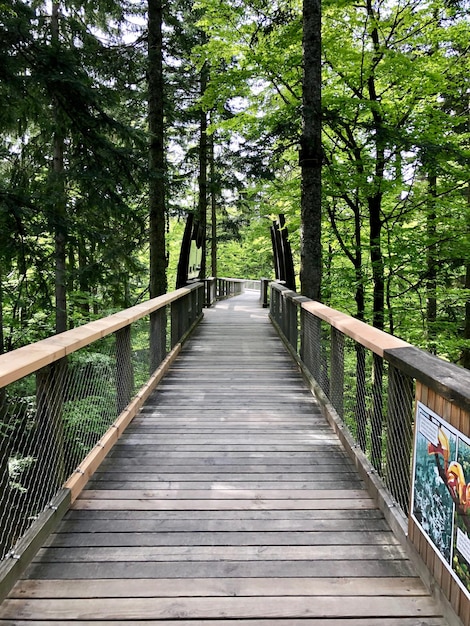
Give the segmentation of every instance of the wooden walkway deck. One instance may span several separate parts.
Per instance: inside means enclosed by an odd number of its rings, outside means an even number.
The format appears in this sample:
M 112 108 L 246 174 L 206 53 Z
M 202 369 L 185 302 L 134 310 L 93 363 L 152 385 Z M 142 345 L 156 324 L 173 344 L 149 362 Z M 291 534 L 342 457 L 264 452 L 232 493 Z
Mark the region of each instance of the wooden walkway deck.
M 220 303 L 210 310 L 171 371 L 48 542 L 0 609 L 0 626 L 43 626 L 47 624 L 108 626 L 174 624 L 197 626 L 234 622 L 242 626 L 264 625 L 285 626 L 442 626 L 446 622 L 367 493 L 284 348 L 251 293 Z

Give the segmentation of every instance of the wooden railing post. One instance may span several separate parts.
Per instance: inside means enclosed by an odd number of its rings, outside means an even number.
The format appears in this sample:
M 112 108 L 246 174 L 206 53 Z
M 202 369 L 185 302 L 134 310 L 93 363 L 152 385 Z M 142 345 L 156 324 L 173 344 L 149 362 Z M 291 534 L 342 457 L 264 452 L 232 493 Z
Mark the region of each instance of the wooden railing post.
M 167 324 L 167 311 L 165 306 L 150 314 L 150 374 L 152 374 L 160 365 L 166 356 L 167 352 L 166 340 L 167 338 L 166 328 Z
M 297 353 L 298 333 L 298 322 L 297 315 L 298 311 L 296 302 L 291 295 L 296 295 L 294 291 L 289 296 L 288 302 L 289 312 L 289 340 L 293 348 Z
M 216 299 L 216 287 L 217 279 L 213 277 L 209 277 L 204 280 L 204 305 L 207 309 L 213 304 Z
M 268 297 L 269 279 L 265 278 L 262 278 L 260 282 L 260 300 L 264 309 L 268 307 Z
M 115 333 L 116 345 L 116 381 L 117 403 L 117 414 L 119 415 L 129 403 L 133 395 L 134 381 L 134 377 L 132 359 L 131 330 L 131 324 L 119 330 Z
M 182 334 L 181 327 L 182 329 L 182 298 L 178 299 L 178 300 L 171 303 L 171 347 L 173 348 L 178 342 Z

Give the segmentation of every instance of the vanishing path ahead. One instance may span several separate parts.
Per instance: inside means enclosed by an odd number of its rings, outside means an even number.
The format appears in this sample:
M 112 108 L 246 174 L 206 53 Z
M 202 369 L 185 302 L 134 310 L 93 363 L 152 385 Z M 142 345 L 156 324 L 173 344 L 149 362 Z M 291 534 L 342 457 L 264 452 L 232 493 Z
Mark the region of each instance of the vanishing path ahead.
M 112 452 L 20 582 L 0 609 L 0 626 L 91 625 L 96 626 L 177 624 L 217 626 L 235 619 L 238 625 L 311 626 L 440 626 L 446 623 L 366 490 L 273 329 L 252 291 L 205 310 L 205 317 L 172 369 Z

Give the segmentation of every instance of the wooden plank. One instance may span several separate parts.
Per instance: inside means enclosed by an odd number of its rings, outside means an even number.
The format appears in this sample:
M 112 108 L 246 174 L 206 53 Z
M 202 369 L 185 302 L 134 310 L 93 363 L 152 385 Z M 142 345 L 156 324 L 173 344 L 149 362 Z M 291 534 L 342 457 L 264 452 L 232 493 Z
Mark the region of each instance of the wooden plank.
M 237 619 L 236 624 L 242 626 L 351 626 L 351 620 L 340 618 L 264 618 L 253 619 Z M 354 618 L 354 626 L 449 626 L 441 617 L 427 617 L 417 622 L 415 618 L 393 617 L 369 618 Z M 202 619 L 186 619 L 182 618 L 175 620 L 145 620 L 145 626 L 170 626 L 178 624 L 180 626 L 226 626 L 227 622 L 225 618 L 208 620 Z M 12 621 L 6 620 L 0 622 L 4 626 L 51 626 L 51 622 L 42 620 L 18 620 Z M 129 626 L 129 621 L 115 620 L 99 620 L 93 620 L 93 626 Z M 60 625 L 90 626 L 90 621 L 72 620 L 61 620 Z
M 211 490 L 188 490 L 179 489 L 157 490 L 93 490 L 89 489 L 78 499 L 93 500 L 156 500 L 173 499 L 184 500 L 188 499 L 195 500 L 202 499 L 211 500 L 231 499 L 238 500 L 303 500 L 335 500 L 337 507 L 341 508 L 344 500 L 357 499 L 361 500 L 368 499 L 368 493 L 364 490 L 334 490 L 330 491 L 305 489 L 292 491 L 270 490 L 248 490 L 237 489 L 229 485 L 218 487 L 214 486 Z
M 170 485 L 181 482 L 198 483 L 230 484 L 243 482 L 252 483 L 256 482 L 263 483 L 279 483 L 281 489 L 284 482 L 306 482 L 310 485 L 317 483 L 329 483 L 340 481 L 353 483 L 361 480 L 358 475 L 353 473 L 350 468 L 344 465 L 338 466 L 338 472 L 333 471 L 335 467 L 331 465 L 327 468 L 311 468 L 307 471 L 301 470 L 287 472 L 277 472 L 275 467 L 265 468 L 265 471 L 257 471 L 256 466 L 250 471 L 244 471 L 245 467 L 238 467 L 238 471 L 232 471 L 228 480 L 226 473 L 218 468 L 213 468 L 210 477 L 205 475 L 204 467 L 200 467 L 196 472 L 186 472 L 176 467 L 165 467 L 162 472 L 149 470 L 149 466 L 143 467 L 133 466 L 126 468 L 126 471 L 114 471 L 111 467 L 103 468 L 95 473 L 92 480 L 100 485 L 110 482 L 138 481 L 142 483 L 146 481 Z M 118 463 L 115 464 L 118 469 Z
M 260 560 L 249 563 L 245 561 L 193 561 L 105 562 L 62 562 L 32 563 L 27 572 L 28 577 L 32 579 L 88 579 L 103 578 L 111 579 L 154 578 L 173 578 L 178 579 L 189 578 L 278 577 L 280 573 L 287 578 L 298 577 L 318 578 L 333 577 L 347 578 L 380 577 L 407 577 L 416 575 L 408 560 L 378 560 L 370 560 L 290 561 L 286 560 L 276 561 Z
M 192 546 L 196 547 L 207 546 L 259 546 L 261 540 L 264 546 L 338 546 L 381 545 L 398 545 L 398 541 L 390 531 L 367 531 L 362 529 L 358 532 L 350 531 L 290 531 L 276 532 L 263 529 L 261 538 L 260 532 L 254 531 L 192 531 L 176 532 L 157 530 L 153 532 L 138 531 L 134 528 L 129 532 L 113 530 L 106 532 L 98 532 L 94 529 L 87 532 L 62 533 L 51 535 L 43 545 L 47 547 L 91 547 L 148 546 L 152 547 L 159 546 Z
M 139 451 L 142 456 L 150 456 L 167 452 L 185 452 L 198 451 L 202 447 L 205 452 L 221 452 L 225 453 L 236 452 L 283 452 L 306 452 L 316 455 L 319 450 L 325 455 L 329 455 L 329 453 L 341 450 L 339 444 L 325 444 L 321 442 L 316 443 L 312 442 L 311 444 L 301 445 L 280 444 L 276 445 L 267 443 L 266 445 L 261 444 L 255 445 L 250 444 L 226 445 L 221 444 L 217 445 L 207 444 L 203 446 L 199 446 L 196 444 L 158 444 L 151 446 L 140 446 Z M 123 457 L 126 453 L 133 454 L 132 446 L 116 446 L 122 448 Z M 118 454 L 117 449 L 113 454 Z
M 115 580 L 101 579 L 89 581 L 79 580 L 74 581 L 60 580 L 21 580 L 10 597 L 15 598 L 94 598 L 133 597 L 137 598 L 150 597 L 207 597 L 242 596 L 246 597 L 295 596 L 333 596 L 337 597 L 348 596 L 363 596 L 386 595 L 392 597 L 428 595 L 428 591 L 419 578 L 253 578 L 231 578 L 218 580 L 205 578 L 206 579 L 159 579 Z
M 94 509 L 111 510 L 145 510 L 149 511 L 160 510 L 206 510 L 210 511 L 221 510 L 235 510 L 239 511 L 256 509 L 263 510 L 293 510 L 297 509 L 322 510 L 338 506 L 338 502 L 334 499 L 328 500 L 324 499 L 308 500 L 220 500 L 194 500 L 190 499 L 184 500 L 159 500 L 155 499 L 141 500 L 88 500 L 84 498 L 75 501 L 72 508 L 86 510 Z M 341 508 L 345 510 L 376 508 L 374 501 L 370 498 L 354 499 L 341 501 Z
M 218 516 L 214 519 L 139 519 L 133 518 L 131 522 L 127 519 L 74 519 L 69 516 L 56 530 L 55 538 L 62 534 L 76 536 L 83 534 L 92 533 L 98 536 L 102 533 L 124 533 L 141 535 L 145 533 L 184 533 L 189 536 L 205 533 L 217 540 L 217 533 L 232 533 L 232 542 L 237 541 L 233 534 L 246 532 L 257 533 L 262 533 L 265 541 L 270 532 L 283 532 L 295 533 L 301 531 L 307 533 L 320 533 L 326 531 L 332 534 L 346 532 L 365 534 L 369 532 L 384 531 L 390 532 L 387 524 L 383 518 L 374 518 L 354 519 L 349 516 L 343 519 L 316 519 L 312 517 L 304 519 L 222 519 Z
M 347 618 L 326 619 L 321 618 L 293 619 L 258 619 L 254 620 L 237 619 L 237 626 L 351 626 L 351 620 Z M 354 621 L 354 626 L 449 626 L 443 618 L 437 617 L 426 617 L 425 620 L 416 621 L 417 617 L 400 617 L 360 618 L 356 617 Z M 51 624 L 59 623 L 63 626 L 110 626 L 110 622 L 98 620 L 86 621 L 73 619 L 72 621 L 61 618 L 58 622 L 49 620 L 0 620 L 1 626 L 51 626 Z M 180 619 L 176 620 L 135 620 L 131 623 L 136 626 L 227 626 L 227 619 L 193 620 Z M 112 626 L 129 626 L 129 621 L 113 620 Z
M 384 561 L 406 559 L 406 554 L 400 545 L 338 545 L 334 551 L 330 545 L 291 545 L 279 546 L 263 545 L 261 536 L 258 545 L 202 546 L 152 546 L 148 545 L 97 547 L 80 546 L 80 547 L 57 548 L 53 546 L 39 550 L 35 559 L 36 563 L 57 562 L 73 563 L 88 562 L 124 562 L 141 563 L 182 561 L 187 563 L 193 561 L 255 562 L 262 561 L 305 561 L 309 562 L 330 561 L 379 560 Z
M 349 473 L 354 467 L 351 462 L 343 457 L 343 453 L 332 452 L 329 459 L 328 455 L 287 452 L 280 452 L 269 454 L 262 452 L 236 452 L 223 454 L 223 451 L 208 452 L 201 450 L 184 451 L 161 451 L 157 454 L 148 453 L 140 457 L 140 464 L 137 452 L 128 452 L 119 455 L 115 452 L 110 454 L 101 466 L 103 471 L 111 471 L 119 469 L 137 471 L 140 466 L 143 471 L 159 472 L 165 466 L 165 471 L 193 473 L 199 471 L 204 472 L 208 468 L 223 473 L 229 472 L 238 473 L 245 470 L 249 472 L 278 471 L 282 473 L 293 473 L 318 471 L 322 472 L 329 471 L 334 472 L 336 467 L 341 471 L 340 467 L 346 468 Z M 186 470 L 185 468 L 195 468 Z
M 186 444 L 202 445 L 205 449 L 209 436 L 211 445 L 219 444 L 223 445 L 247 442 L 247 433 L 232 432 L 219 434 L 212 429 L 211 433 L 195 434 L 187 432 L 174 432 L 169 434 L 163 433 L 149 433 L 145 432 L 137 433 L 129 433 L 125 441 L 118 444 L 123 447 L 136 445 L 145 450 L 148 445 L 149 449 L 155 445 L 164 444 L 170 442 L 173 444 L 176 438 Z M 292 434 L 285 432 L 279 434 L 250 432 L 250 444 L 272 445 L 278 445 L 280 441 L 287 442 L 291 445 L 298 443 L 315 442 L 319 441 L 337 447 L 337 440 L 329 428 L 328 429 L 317 430 L 313 433 L 304 432 L 300 434 Z
M 383 514 L 378 508 L 371 509 L 327 509 L 311 510 L 307 509 L 295 510 L 290 509 L 278 510 L 271 509 L 267 510 L 252 509 L 242 510 L 221 510 L 213 511 L 191 510 L 180 511 L 176 510 L 154 511 L 130 509 L 116 510 L 84 510 L 70 509 L 65 520 L 128 520 L 132 523 L 136 520 L 159 521 L 173 522 L 179 520 L 192 520 L 199 521 L 203 520 L 236 521 L 264 521 L 281 520 L 292 521 L 301 520 L 329 522 L 336 520 L 371 520 L 384 519 Z
M 343 596 L 340 603 L 335 597 L 328 596 L 320 597 L 313 604 L 310 598 L 289 596 L 291 597 L 271 597 L 268 602 L 263 598 L 240 597 L 200 598 L 180 598 L 176 601 L 172 598 L 140 598 L 138 603 L 131 598 L 67 599 L 7 600 L 1 608 L 2 615 L 7 619 L 27 619 L 33 616 L 40 619 L 54 619 L 59 615 L 64 619 L 125 619 L 129 620 L 164 619 L 176 619 L 189 616 L 194 619 L 200 618 L 204 619 L 223 618 L 229 615 L 231 619 L 282 618 L 291 617 L 354 618 L 380 615 L 384 617 L 414 616 L 420 618 L 439 615 L 434 602 L 426 597 L 401 597 L 399 602 L 393 597 L 368 597 L 366 604 L 362 597 Z
M 131 448 L 124 450 L 113 450 L 105 462 L 112 464 L 114 456 L 118 458 L 120 464 L 140 464 L 148 464 L 157 466 L 172 465 L 174 461 L 179 461 L 180 465 L 186 459 L 190 464 L 199 460 L 207 464 L 238 465 L 243 466 L 251 461 L 264 465 L 274 465 L 288 468 L 298 465 L 308 467 L 311 472 L 313 468 L 323 468 L 323 471 L 334 471 L 334 465 L 347 465 L 349 471 L 354 467 L 345 454 L 340 448 L 330 451 L 317 450 L 297 451 L 274 451 L 257 449 L 250 451 L 207 450 L 204 446 L 195 449 L 183 450 L 144 450 L 139 457 L 138 450 Z
M 89 484 L 90 489 L 98 489 L 105 484 L 107 489 L 116 490 L 137 490 L 142 489 L 151 490 L 158 489 L 205 490 L 228 488 L 259 490 L 287 490 L 291 491 L 312 488 L 316 490 L 352 489 L 360 489 L 364 486 L 358 479 L 352 480 L 333 480 L 330 476 L 322 480 L 314 479 L 295 480 L 279 479 L 272 481 L 255 481 L 254 479 L 243 481 L 234 480 L 232 476 L 225 482 L 214 483 L 209 480 L 205 482 L 194 477 L 194 481 L 179 480 L 163 482 L 159 481 L 145 480 L 145 475 L 140 475 L 137 480 L 132 480 L 132 474 L 120 481 L 106 480 L 100 480 L 95 477 Z M 296 474 L 293 478 L 300 478 Z
M 162 466 L 159 462 L 160 458 L 164 464 L 165 472 L 172 473 L 189 473 L 193 474 L 199 472 L 206 473 L 211 470 L 221 474 L 246 472 L 261 474 L 266 471 L 271 473 L 278 470 L 284 474 L 297 474 L 305 472 L 318 472 L 323 473 L 330 470 L 333 475 L 336 467 L 341 473 L 341 465 L 346 472 L 350 472 L 353 466 L 350 462 L 346 461 L 342 464 L 342 456 L 333 457 L 329 462 L 326 458 L 316 458 L 312 455 L 308 455 L 285 453 L 275 453 L 271 455 L 262 453 L 233 453 L 229 455 L 193 451 L 185 456 L 188 463 L 184 463 L 185 455 L 181 452 L 151 456 L 150 454 L 142 456 L 140 465 L 137 453 L 130 456 L 123 455 L 120 457 L 115 454 L 108 457 L 102 466 L 102 471 L 115 471 L 122 467 L 122 471 L 139 472 L 147 473 L 162 470 Z

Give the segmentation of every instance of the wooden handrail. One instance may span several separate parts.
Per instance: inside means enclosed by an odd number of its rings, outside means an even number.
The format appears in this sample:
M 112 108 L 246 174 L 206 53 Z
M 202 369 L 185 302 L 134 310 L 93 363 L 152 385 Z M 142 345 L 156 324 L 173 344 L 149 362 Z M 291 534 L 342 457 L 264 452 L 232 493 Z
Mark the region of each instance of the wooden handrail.
M 73 329 L 17 349 L 0 356 L 0 388 L 12 383 L 54 362 L 95 341 L 113 333 L 177 300 L 187 294 L 200 287 L 201 283 L 196 283 L 190 286 L 181 288 L 130 308 Z
M 302 308 L 313 314 L 355 341 L 363 345 L 376 354 L 383 357 L 386 350 L 398 348 L 411 347 L 409 343 L 348 315 L 315 301 L 301 303 Z
M 273 282 L 270 287 L 281 293 L 283 297 L 297 302 L 302 308 L 365 347 L 377 355 L 383 358 L 405 374 L 419 381 L 449 400 L 456 403 L 463 409 L 470 411 L 470 371 L 446 361 L 419 348 L 401 339 L 367 324 L 349 315 L 336 310 L 319 302 L 303 298 L 299 298 L 298 294 L 277 283 Z

